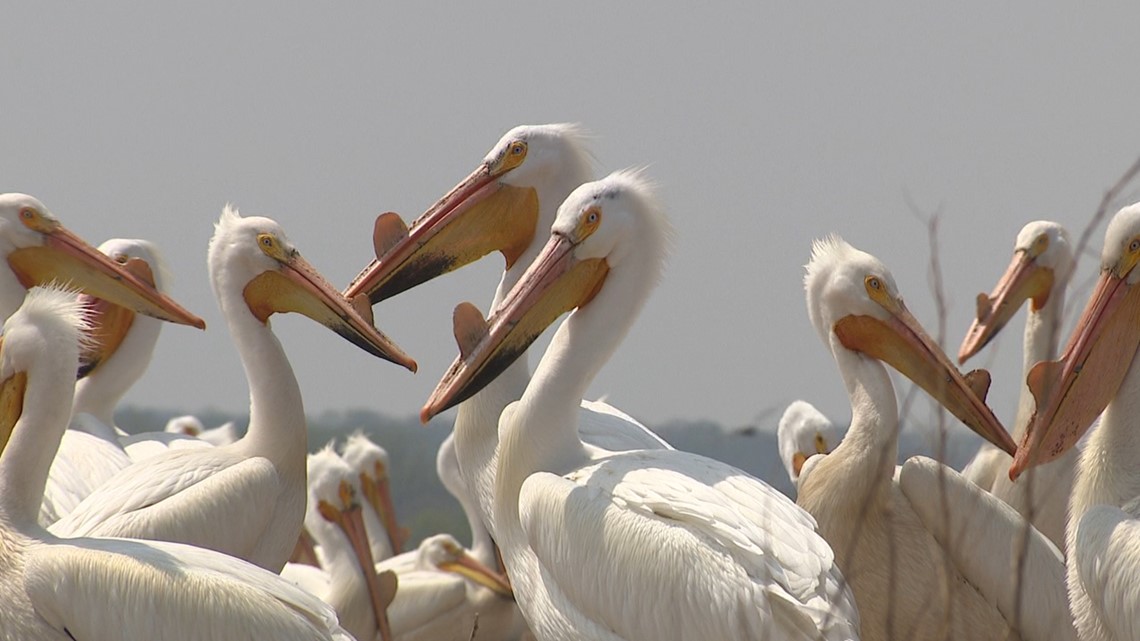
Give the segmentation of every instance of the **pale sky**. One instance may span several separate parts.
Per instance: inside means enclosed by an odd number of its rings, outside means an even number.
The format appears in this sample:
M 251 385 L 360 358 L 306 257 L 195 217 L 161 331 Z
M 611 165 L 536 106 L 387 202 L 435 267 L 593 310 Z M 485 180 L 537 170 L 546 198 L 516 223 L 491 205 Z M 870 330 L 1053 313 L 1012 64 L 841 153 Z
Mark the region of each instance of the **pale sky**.
M 834 231 L 889 265 L 913 312 L 934 334 L 936 318 L 927 285 L 927 232 L 913 212 L 940 212 L 951 355 L 968 326 L 977 292 L 990 289 L 1009 262 L 1015 233 L 1030 219 L 1053 218 L 1079 233 L 1108 186 L 1140 155 L 1136 38 L 1140 4 L 1126 3 L 770 3 L 742 2 L 710 8 L 674 2 L 538 3 L 271 3 L 267 2 L 107 3 L 23 2 L 6 7 L 0 50 L 0 189 L 38 196 L 65 224 L 95 245 L 110 237 L 146 237 L 161 246 L 175 278 L 172 295 L 208 322 L 208 331 L 166 327 L 149 371 L 125 400 L 143 407 L 247 411 L 249 389 L 207 281 L 204 252 L 223 204 L 278 220 L 301 251 L 332 283 L 343 287 L 371 257 L 370 229 L 375 214 L 393 209 L 410 221 L 472 169 L 501 134 L 516 124 L 573 121 L 592 131 L 599 172 L 647 165 L 678 232 L 666 275 L 630 335 L 591 389 L 647 422 L 704 417 L 730 425 L 752 422 L 760 411 L 803 397 L 843 422 L 850 412 L 834 362 L 807 321 L 801 280 L 812 239 Z M 503 264 L 498 255 L 375 307 L 376 324 L 420 362 L 416 376 L 364 353 L 312 321 L 293 315 L 272 320 L 299 379 L 307 411 L 367 408 L 402 416 L 416 413 L 456 353 L 450 310 L 466 299 L 486 310 Z M 1019 382 L 1021 315 L 1002 342 L 979 357 L 993 365 L 992 403 L 999 417 L 1011 421 Z

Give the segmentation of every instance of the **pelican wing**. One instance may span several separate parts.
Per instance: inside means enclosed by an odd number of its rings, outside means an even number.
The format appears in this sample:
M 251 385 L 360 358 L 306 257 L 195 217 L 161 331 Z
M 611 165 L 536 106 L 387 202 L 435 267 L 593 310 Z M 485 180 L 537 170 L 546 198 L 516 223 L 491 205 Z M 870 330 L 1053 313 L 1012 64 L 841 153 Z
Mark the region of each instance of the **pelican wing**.
M 1030 525 L 1009 505 L 967 480 L 954 470 L 926 457 L 914 457 L 906 461 L 899 476 L 899 485 L 914 511 L 938 543 L 947 551 L 960 572 L 987 600 L 994 602 L 1005 619 L 1018 629 L 1021 638 L 1027 641 L 1077 639 L 1069 612 L 1063 556 L 1047 538 Z M 1023 557 L 1022 579 L 1018 580 L 1017 562 Z
M 1113 506 L 1099 505 L 1088 510 L 1078 524 L 1075 558 L 1071 561 L 1077 564 L 1077 575 L 1090 601 L 1096 609 L 1100 620 L 1112 633 L 1115 639 L 1140 639 L 1140 628 L 1136 627 L 1140 620 L 1136 615 L 1140 608 L 1140 522 L 1135 518 L 1140 512 L 1140 505 L 1134 500 L 1122 510 Z
M 443 572 L 416 570 L 399 574 L 397 593 L 388 610 L 389 621 L 394 635 L 398 637 L 427 625 L 455 609 L 465 605 L 467 601 L 467 581 L 459 575 Z
M 254 548 L 271 516 L 281 484 L 274 466 L 265 458 L 245 458 L 214 448 L 173 451 L 166 455 L 129 467 L 95 491 L 70 514 L 49 528 L 54 535 L 69 538 L 88 536 L 137 538 L 188 542 L 237 555 L 247 554 Z M 220 527 L 220 522 L 240 521 L 242 528 Z
M 699 456 L 667 450 L 628 453 L 598 461 L 563 478 L 547 473 L 532 474 L 524 483 L 520 497 L 520 519 L 546 579 L 543 589 L 561 592 L 550 597 L 582 612 L 621 638 L 672 639 L 858 639 L 858 617 L 850 591 L 845 588 L 829 547 L 816 533 L 813 518 L 775 490 L 732 467 Z M 648 616 L 634 620 L 626 603 L 639 598 L 650 604 L 636 609 Z M 603 557 L 584 564 L 585 554 Z
M 579 435 L 585 443 L 610 451 L 624 451 L 650 449 L 674 449 L 667 442 L 638 421 L 619 409 L 601 400 L 595 401 L 582 400 L 579 422 Z
M 32 547 L 28 554 L 24 577 L 25 588 L 36 612 L 52 626 L 76 639 L 233 640 L 252 639 L 351 639 L 337 624 L 335 612 L 320 600 L 271 573 L 246 562 L 208 550 L 163 542 L 96 539 L 82 539 Z
M 104 483 L 131 464 L 131 460 L 118 445 L 83 431 L 70 429 L 65 431 L 59 449 L 50 469 L 38 520 L 41 525 L 46 527 L 71 512 L 90 494 Z M 85 413 L 78 416 L 94 419 Z

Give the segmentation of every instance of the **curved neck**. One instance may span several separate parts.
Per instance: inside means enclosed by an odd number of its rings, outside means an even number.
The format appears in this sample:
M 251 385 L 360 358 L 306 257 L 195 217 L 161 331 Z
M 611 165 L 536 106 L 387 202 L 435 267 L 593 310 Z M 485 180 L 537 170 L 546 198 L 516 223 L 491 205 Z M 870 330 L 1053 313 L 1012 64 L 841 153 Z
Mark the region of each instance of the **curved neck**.
M 32 526 L 36 523 L 50 468 L 71 415 L 72 382 L 77 361 L 74 355 L 69 369 L 66 363 L 50 364 L 41 360 L 40 367 L 29 370 L 22 414 L 15 425 L 10 440 L 0 454 L 0 516 L 14 526 Z
M 851 424 L 846 435 L 832 454 L 847 461 L 858 471 L 849 475 L 851 482 L 866 484 L 869 491 L 873 482 L 892 479 L 897 458 L 898 428 L 899 424 L 897 402 L 887 369 L 879 361 L 843 347 L 832 332 L 831 346 L 851 402 L 852 413 Z
M 1012 436 L 1015 442 L 1021 442 L 1035 408 L 1035 400 L 1026 382 L 1030 370 L 1037 362 L 1055 359 L 1060 335 L 1060 324 L 1062 320 L 1066 287 L 1062 279 L 1058 279 L 1051 292 L 1047 303 L 1036 312 L 1031 309 L 1027 311 L 1023 341 L 1023 367 L 1017 412 Z
M 245 302 L 240 289 L 226 292 L 219 287 L 219 303 L 237 349 L 250 389 L 250 419 L 246 435 L 232 446 L 268 458 L 280 469 L 294 467 L 304 471 L 307 448 L 306 420 L 299 387 L 289 362 L 280 343 L 272 331 L 268 322 L 263 324 L 251 312 Z
M 495 526 L 500 545 L 505 548 L 520 541 L 518 498 L 523 481 L 538 470 L 562 473 L 585 463 L 589 457 L 577 431 L 581 399 L 597 373 L 625 337 L 648 297 L 660 262 L 659 256 L 626 255 L 621 265 L 611 268 L 601 289 L 589 304 L 574 311 L 560 326 L 509 420 L 501 422 L 495 498 Z
M 149 364 L 163 324 L 160 320 L 140 314 L 135 314 L 128 334 L 112 355 L 89 375 L 77 382 L 74 397 L 73 414 L 86 413 L 93 415 L 109 427 L 114 425 L 114 412 L 119 402 L 133 384 L 141 378 Z

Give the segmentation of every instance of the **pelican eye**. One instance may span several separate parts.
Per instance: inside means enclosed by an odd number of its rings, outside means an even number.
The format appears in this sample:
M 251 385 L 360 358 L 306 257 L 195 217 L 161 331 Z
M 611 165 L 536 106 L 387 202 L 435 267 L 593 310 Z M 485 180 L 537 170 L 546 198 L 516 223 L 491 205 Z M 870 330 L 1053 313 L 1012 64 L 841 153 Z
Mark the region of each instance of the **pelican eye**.
M 1133 238 L 1130 243 L 1127 250 L 1131 253 L 1136 253 L 1134 252 L 1140 251 L 1140 237 L 1136 238 Z
M 503 155 L 497 162 L 497 167 L 493 170 L 496 175 L 500 175 L 521 165 L 526 157 L 528 149 L 528 144 L 522 140 L 516 140 L 509 145 Z
M 577 239 L 579 242 L 590 235 L 595 232 L 601 223 L 602 215 L 601 209 L 594 205 L 585 211 L 578 228 Z
M 1032 249 L 1032 255 L 1035 257 L 1046 251 L 1049 245 L 1049 238 L 1047 234 L 1042 234 L 1035 239 Z
M 123 265 L 128 262 L 129 258 L 126 254 L 122 253 L 117 253 L 112 259 L 117 263 Z
M 287 260 L 291 252 L 286 251 L 279 240 L 274 234 L 266 232 L 257 235 L 257 241 L 258 245 L 262 252 L 278 261 L 283 261 Z
M 25 220 L 32 220 L 36 217 L 37 213 L 34 209 L 30 208 L 24 208 L 20 210 L 20 216 Z

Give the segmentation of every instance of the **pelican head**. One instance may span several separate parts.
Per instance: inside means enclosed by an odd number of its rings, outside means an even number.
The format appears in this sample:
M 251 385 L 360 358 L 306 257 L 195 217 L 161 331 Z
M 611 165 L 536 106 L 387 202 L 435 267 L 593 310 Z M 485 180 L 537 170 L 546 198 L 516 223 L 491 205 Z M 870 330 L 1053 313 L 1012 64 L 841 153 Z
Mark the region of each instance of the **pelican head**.
M 1060 224 L 1049 221 L 1033 221 L 1024 226 L 1017 237 L 1012 262 L 990 295 L 979 294 L 977 300 L 977 314 L 962 343 L 958 356 L 959 365 L 983 348 L 1013 316 L 1025 301 L 1030 301 L 1031 312 L 1041 310 L 1049 300 L 1055 284 L 1064 285 L 1073 267 L 1073 252 L 1068 233 Z
M 33 288 L 29 290 L 21 307 L 5 321 L 0 342 L 0 451 L 6 445 L 17 422 L 23 413 L 29 376 L 35 377 L 40 370 L 55 378 L 66 381 L 68 376 L 57 376 L 61 372 L 74 372 L 80 348 L 88 342 L 89 324 L 74 291 L 53 286 Z M 28 405 L 53 407 L 66 415 L 70 414 L 71 392 L 63 393 L 39 384 L 36 389 L 47 396 L 37 401 L 29 399 Z
M 1051 461 L 1074 446 L 1115 395 L 1129 368 L 1140 341 L 1140 287 L 1135 286 L 1140 280 L 1140 269 L 1134 269 L 1140 261 L 1140 202 L 1119 210 L 1106 229 L 1099 279 L 1059 360 L 1040 362 L 1031 369 L 1026 381 L 1036 401 L 1036 408 L 1010 471 L 1010 477 L 1014 479 L 1031 466 Z
M 801 400 L 797 400 L 790 404 L 786 409 L 778 424 L 777 435 L 781 458 L 793 483 L 797 482 L 802 468 L 806 460 L 817 454 L 828 454 L 842 438 L 842 430 L 829 420 L 811 404 Z
M 393 554 L 399 554 L 407 535 L 400 527 L 396 518 L 394 503 L 391 496 L 389 476 L 389 456 L 384 449 L 370 440 L 363 432 L 358 430 L 347 438 L 342 450 L 341 454 L 348 465 L 358 472 L 359 482 L 362 493 L 384 526 Z
M 892 275 L 878 259 L 853 247 L 838 237 L 833 236 L 814 242 L 811 261 L 806 268 L 805 286 L 811 321 L 827 345 L 838 358 L 842 350 L 885 362 L 912 380 L 980 436 L 1012 455 L 1015 447 L 1009 435 L 984 402 L 989 380 L 986 373 L 972 373 L 964 378 L 906 308 Z
M 215 294 L 224 306 L 230 304 L 227 292 L 241 291 L 244 302 L 256 319 L 265 324 L 273 313 L 298 312 L 322 324 L 369 353 L 415 371 L 416 363 L 368 321 L 304 259 L 275 221 L 262 217 L 241 217 L 235 209 L 227 205 L 215 227 L 215 233 L 210 242 L 208 260 Z
M 204 329 L 204 321 L 187 310 L 128 270 L 91 246 L 65 227 L 40 201 L 26 194 L 8 193 L 0 195 L 0 251 L 5 257 L 13 275 L 24 288 L 56 282 L 70 285 L 86 293 L 135 311 L 167 321 L 189 325 Z
M 568 123 L 515 127 L 500 139 L 474 171 L 407 228 L 395 213 L 384 214 L 378 219 L 374 238 L 377 257 L 352 281 L 344 295 L 351 300 L 364 294 L 375 303 L 470 263 L 494 251 L 502 252 L 509 270 L 531 245 L 538 230 L 546 230 L 553 220 L 554 206 L 540 207 L 545 198 L 560 202 L 573 187 L 590 179 L 591 161 L 584 144 L 584 135 L 577 126 Z
M 80 356 L 79 377 L 87 376 L 110 358 L 122 344 L 135 320 L 135 311 L 87 294 L 80 294 L 80 300 L 86 305 L 92 326 L 92 343 Z M 163 294 L 167 293 L 166 284 L 169 280 L 168 272 L 157 247 L 147 240 L 116 238 L 104 242 L 98 249 L 128 272 L 135 275 L 140 280 Z
M 649 270 L 654 279 L 660 274 L 672 229 L 655 198 L 651 184 L 638 172 L 622 171 L 575 189 L 560 207 L 548 242 L 517 284 L 485 322 L 473 306 L 465 303 L 456 308 L 455 331 L 461 352 L 420 413 L 424 421 L 475 394 L 513 362 L 564 312 L 586 307 L 601 290 L 611 270 Z
M 378 628 L 386 627 L 386 609 L 391 597 L 380 583 L 366 533 L 352 468 L 337 455 L 330 445 L 309 456 L 307 462 L 308 488 L 308 507 L 305 517 L 305 529 L 318 535 L 321 540 L 329 540 L 334 529 L 338 529 L 348 541 L 356 557 L 368 588 Z
M 420 570 L 436 570 L 455 573 L 504 597 L 513 598 L 513 591 L 508 581 L 499 573 L 491 569 L 473 557 L 449 534 L 439 534 L 423 539 L 417 551 L 416 567 Z

